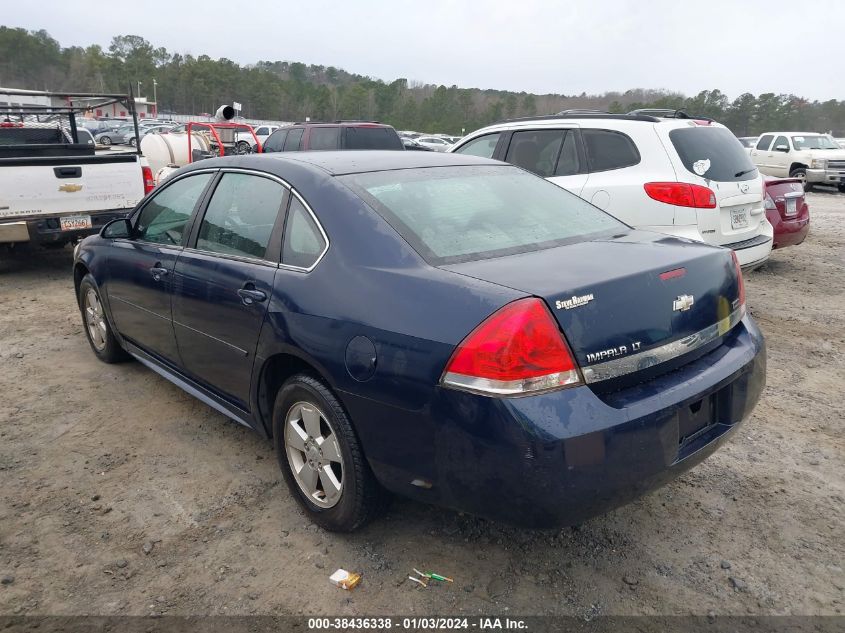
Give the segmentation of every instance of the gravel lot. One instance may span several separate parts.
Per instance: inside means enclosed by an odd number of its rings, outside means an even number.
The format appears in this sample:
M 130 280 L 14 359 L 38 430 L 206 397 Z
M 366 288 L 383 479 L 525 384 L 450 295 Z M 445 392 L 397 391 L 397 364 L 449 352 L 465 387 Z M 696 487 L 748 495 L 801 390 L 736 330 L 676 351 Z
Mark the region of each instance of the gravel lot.
M 845 194 L 810 193 L 812 233 L 803 245 L 775 252 L 768 264 L 747 276 L 749 307 L 766 335 L 769 349 L 768 387 L 753 416 L 721 451 L 673 483 L 628 506 L 579 526 L 551 532 L 525 531 L 397 499 L 386 517 L 354 535 L 330 535 L 309 524 L 282 483 L 271 447 L 258 436 L 228 420 L 135 362 L 106 367 L 90 353 L 73 296 L 70 249 L 0 258 L 0 614 L 499 614 L 569 614 L 584 617 L 600 614 L 842 614 L 845 591 L 845 481 L 842 400 L 845 384 Z M 454 577 L 454 584 L 421 588 L 404 579 L 414 566 Z M 339 567 L 364 573 L 363 584 L 350 594 L 329 585 L 328 575 Z

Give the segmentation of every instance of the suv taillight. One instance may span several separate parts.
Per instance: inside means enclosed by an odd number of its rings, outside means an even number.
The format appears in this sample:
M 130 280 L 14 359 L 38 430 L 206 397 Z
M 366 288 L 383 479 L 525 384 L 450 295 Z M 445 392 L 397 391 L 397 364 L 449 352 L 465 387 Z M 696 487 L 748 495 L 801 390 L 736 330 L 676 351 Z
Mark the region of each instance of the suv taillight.
M 486 395 L 511 396 L 525 395 L 580 384 L 581 379 L 578 367 L 554 319 L 542 301 L 537 298 L 526 298 L 507 304 L 489 317 L 473 330 L 458 346 L 448 363 L 441 379 L 441 385 Z
M 693 184 L 677 182 L 653 182 L 644 184 L 644 189 L 649 197 L 657 201 L 678 206 L 698 208 L 716 208 L 716 202 L 715 193 L 707 187 Z
M 150 166 L 142 166 L 142 175 L 144 190 L 145 195 L 154 190 L 155 184 L 152 172 Z

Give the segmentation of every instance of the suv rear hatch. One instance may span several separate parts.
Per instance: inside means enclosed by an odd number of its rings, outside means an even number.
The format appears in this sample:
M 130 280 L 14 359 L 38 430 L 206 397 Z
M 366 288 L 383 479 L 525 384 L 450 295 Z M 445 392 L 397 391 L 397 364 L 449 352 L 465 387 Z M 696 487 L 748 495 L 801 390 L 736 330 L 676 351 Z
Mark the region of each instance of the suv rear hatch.
M 742 316 L 738 278 L 730 251 L 645 232 L 632 232 L 625 235 L 583 242 L 516 255 L 446 265 L 441 268 L 512 288 L 543 298 L 554 315 L 582 369 L 587 382 L 597 382 L 633 373 L 676 358 L 715 341 L 737 323 Z M 633 360 L 627 363 L 615 362 L 624 358 Z M 683 341 L 677 345 L 666 346 L 675 341 Z
M 710 188 L 715 194 L 716 208 L 696 208 L 698 227 L 705 242 L 722 246 L 733 245 L 757 237 L 761 230 L 760 224 L 765 221 L 762 179 L 746 151 L 736 137 L 724 126 L 704 121 L 692 121 L 666 123 L 658 126 L 658 133 L 666 146 L 679 180 L 685 182 Z

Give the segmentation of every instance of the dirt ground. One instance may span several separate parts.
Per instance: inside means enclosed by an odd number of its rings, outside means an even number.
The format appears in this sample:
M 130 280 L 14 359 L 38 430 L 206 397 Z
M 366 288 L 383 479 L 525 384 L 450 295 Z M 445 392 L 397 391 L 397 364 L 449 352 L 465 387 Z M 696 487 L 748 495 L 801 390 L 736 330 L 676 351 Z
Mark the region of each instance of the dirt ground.
M 551 532 L 526 531 L 397 499 L 387 516 L 353 535 L 331 535 L 309 524 L 283 485 L 270 445 L 136 363 L 107 366 L 95 360 L 86 341 L 73 295 L 70 250 L 0 257 L 0 614 L 442 614 L 598 615 L 603 614 L 842 614 L 845 591 L 845 481 L 842 401 L 845 381 L 845 194 L 810 193 L 812 233 L 803 245 L 775 252 L 764 267 L 747 275 L 749 307 L 766 335 L 769 353 L 768 387 L 754 414 L 722 450 L 673 483 L 628 506 L 579 526 Z M 454 577 L 455 583 L 422 589 L 405 579 L 415 566 Z M 329 585 L 328 575 L 339 567 L 364 573 L 363 584 L 350 594 Z

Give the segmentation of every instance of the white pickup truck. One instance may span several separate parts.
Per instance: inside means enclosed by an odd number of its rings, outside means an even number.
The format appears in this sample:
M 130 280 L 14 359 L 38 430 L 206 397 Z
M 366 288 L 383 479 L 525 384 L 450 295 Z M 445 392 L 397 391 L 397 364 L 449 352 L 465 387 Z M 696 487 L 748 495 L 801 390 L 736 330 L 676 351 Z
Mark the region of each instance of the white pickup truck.
M 762 174 L 773 176 L 799 178 L 804 183 L 804 187 L 807 191 L 815 184 L 837 186 L 840 192 L 845 192 L 845 150 L 841 149 L 832 137 L 824 134 L 805 132 L 768 132 L 761 135 L 755 146 L 750 151 L 751 160 Z
M 0 93 L 0 246 L 15 248 L 27 243 L 58 247 L 97 232 L 106 223 L 129 212 L 153 185 L 151 172 L 140 152 L 134 148 L 100 149 L 82 139 L 75 120 L 78 113 L 118 103 L 134 115 L 134 101 L 125 95 L 62 94 L 2 89 Z M 40 97 L 47 103 L 63 103 L 68 105 L 32 105 L 33 95 Z

